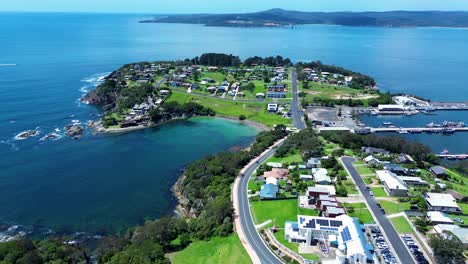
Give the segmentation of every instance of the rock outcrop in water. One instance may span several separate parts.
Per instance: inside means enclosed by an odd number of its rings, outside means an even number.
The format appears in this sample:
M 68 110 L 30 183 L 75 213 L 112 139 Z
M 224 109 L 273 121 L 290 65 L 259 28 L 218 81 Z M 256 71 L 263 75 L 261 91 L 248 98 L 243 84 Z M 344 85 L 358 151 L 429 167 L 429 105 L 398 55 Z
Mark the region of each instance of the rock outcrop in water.
M 77 139 L 81 138 L 83 136 L 84 128 L 81 126 L 77 125 L 73 125 L 65 128 L 66 130 L 66 135 L 72 138 Z

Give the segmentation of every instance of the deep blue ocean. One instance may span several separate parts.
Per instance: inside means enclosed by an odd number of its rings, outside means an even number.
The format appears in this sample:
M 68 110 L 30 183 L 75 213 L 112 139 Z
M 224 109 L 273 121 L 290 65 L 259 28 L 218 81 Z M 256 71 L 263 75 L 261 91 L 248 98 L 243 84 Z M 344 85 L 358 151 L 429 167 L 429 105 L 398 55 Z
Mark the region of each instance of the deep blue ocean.
M 172 213 L 175 203 L 170 188 L 178 177 L 183 166 L 206 155 L 250 143 L 257 130 L 233 122 L 209 119 L 201 119 L 179 122 L 158 128 L 121 135 L 108 136 L 87 134 L 83 139 L 76 141 L 64 138 L 54 142 L 42 142 L 35 138 L 23 141 L 14 141 L 14 136 L 21 131 L 38 128 L 43 134 L 60 130 L 74 119 L 85 122 L 101 112 L 94 107 L 81 104 L 78 99 L 98 83 L 99 78 L 126 63 L 147 60 L 171 60 L 197 56 L 204 52 L 220 52 L 236 54 L 242 57 L 280 55 L 290 58 L 294 61 L 320 60 L 326 63 L 339 65 L 374 76 L 382 90 L 411 93 L 439 101 L 468 101 L 468 83 L 465 76 L 468 71 L 468 30 L 439 28 L 365 28 L 334 26 L 301 26 L 293 28 L 225 28 L 172 24 L 141 24 L 136 22 L 149 17 L 143 15 L 75 14 L 45 13 L 0 13 L 0 142 L 0 219 L 7 222 L 50 227 L 55 230 L 72 231 L 121 231 L 128 227 L 159 216 Z M 468 152 L 467 134 L 457 134 L 449 137 L 421 135 L 414 138 L 432 146 L 435 152 L 447 148 L 453 152 Z M 468 121 L 466 112 L 441 113 L 444 119 Z M 381 124 L 382 120 L 371 119 L 365 122 Z

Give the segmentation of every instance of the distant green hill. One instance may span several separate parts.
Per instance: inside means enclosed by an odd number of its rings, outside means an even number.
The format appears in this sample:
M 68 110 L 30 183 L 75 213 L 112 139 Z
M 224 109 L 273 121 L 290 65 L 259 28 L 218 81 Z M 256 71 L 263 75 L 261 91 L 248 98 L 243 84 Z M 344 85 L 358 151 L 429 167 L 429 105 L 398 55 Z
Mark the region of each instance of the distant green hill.
M 394 27 L 468 27 L 468 12 L 462 11 L 400 11 L 378 12 L 309 12 L 293 11 L 281 9 L 273 9 L 265 11 L 252 13 L 236 14 L 192 14 L 176 15 L 158 16 L 152 19 L 141 21 L 143 23 L 173 23 L 202 24 L 208 26 L 243 27 L 278 27 L 292 25 L 315 24 L 357 26 Z

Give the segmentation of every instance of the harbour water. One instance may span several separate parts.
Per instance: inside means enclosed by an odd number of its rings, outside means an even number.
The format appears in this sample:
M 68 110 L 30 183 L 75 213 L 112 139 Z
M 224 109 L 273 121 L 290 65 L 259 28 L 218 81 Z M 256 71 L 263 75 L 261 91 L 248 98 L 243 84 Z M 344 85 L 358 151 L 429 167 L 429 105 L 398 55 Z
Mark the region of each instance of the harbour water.
M 382 90 L 415 94 L 439 101 L 466 101 L 468 93 L 465 76 L 468 69 L 467 30 L 439 28 L 367 28 L 332 26 L 298 26 L 293 29 L 281 28 L 224 28 L 174 24 L 141 24 L 136 22 L 149 16 L 143 15 L 126 15 L 38 13 L 1 13 L 0 18 L 0 184 L 0 219 L 8 222 L 51 227 L 55 230 L 103 231 L 114 232 L 139 223 L 146 219 L 172 213 L 175 202 L 169 189 L 179 175 L 180 168 L 198 158 L 237 146 L 250 143 L 257 130 L 228 121 L 205 119 L 177 122 L 163 127 L 119 135 L 92 135 L 88 133 L 79 142 L 64 138 L 56 141 L 39 141 L 40 136 L 21 141 L 14 140 L 14 136 L 23 131 L 37 128 L 42 135 L 59 130 L 76 119 L 82 122 L 99 117 L 100 109 L 80 103 L 79 98 L 97 84 L 100 77 L 126 63 L 147 60 L 171 60 L 197 56 L 204 52 L 220 52 L 236 54 L 242 57 L 280 55 L 296 61 L 319 60 L 353 69 L 374 76 Z M 461 133 L 450 136 L 432 135 L 409 135 L 432 146 L 434 150 L 448 149 L 452 152 L 468 152 L 466 134 Z M 414 122 L 420 124 L 441 120 L 468 121 L 466 112 L 444 112 L 434 116 L 422 116 L 394 118 L 391 122 L 405 124 Z M 385 120 L 378 117 L 366 117 L 366 122 L 379 124 Z

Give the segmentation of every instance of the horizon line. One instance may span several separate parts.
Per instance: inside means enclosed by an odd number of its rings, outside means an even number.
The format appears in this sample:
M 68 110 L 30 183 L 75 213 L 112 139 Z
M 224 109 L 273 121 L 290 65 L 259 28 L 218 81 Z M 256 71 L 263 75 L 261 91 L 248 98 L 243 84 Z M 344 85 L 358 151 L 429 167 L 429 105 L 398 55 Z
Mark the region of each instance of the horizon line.
M 290 9 L 276 8 L 266 9 L 257 11 L 235 12 L 221 12 L 217 13 L 205 12 L 181 13 L 176 13 L 170 12 L 166 13 L 148 12 L 143 11 L 141 12 L 131 12 L 109 11 L 91 11 L 79 10 L 75 11 L 65 10 L 6 10 L 0 10 L 0 13 L 45 13 L 68 14 L 117 14 L 140 15 L 201 15 L 213 15 L 236 14 L 246 14 L 264 12 L 274 10 L 282 10 L 295 12 L 314 13 L 367 13 L 371 12 L 375 13 L 396 12 L 468 12 L 468 10 L 438 10 L 434 9 L 422 10 L 408 10 L 400 9 L 380 11 L 367 10 L 367 11 L 349 11 L 344 10 L 340 11 L 303 11 Z

